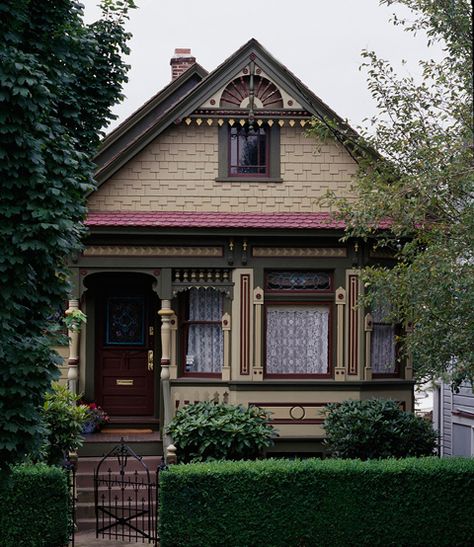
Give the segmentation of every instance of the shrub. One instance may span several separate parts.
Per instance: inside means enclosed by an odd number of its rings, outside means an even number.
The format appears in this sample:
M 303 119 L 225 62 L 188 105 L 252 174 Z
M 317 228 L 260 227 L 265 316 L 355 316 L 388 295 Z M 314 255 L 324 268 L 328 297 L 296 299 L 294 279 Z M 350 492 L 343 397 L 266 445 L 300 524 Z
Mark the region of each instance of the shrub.
M 326 444 L 332 454 L 340 458 L 359 458 L 364 460 L 378 458 L 421 456 L 432 455 L 436 446 L 437 435 L 428 421 L 400 409 L 399 405 L 395 400 L 373 399 L 364 401 L 356 401 L 350 400 L 339 403 L 332 403 L 327 405 L 324 426 L 327 435 Z
M 235 460 L 256 458 L 263 449 L 272 445 L 275 434 L 273 427 L 268 423 L 269 414 L 260 408 L 252 406 L 245 408 L 241 405 L 219 404 L 211 402 L 199 402 L 185 406 L 179 410 L 169 425 L 167 432 L 171 435 L 177 447 L 178 460 L 185 462 L 219 459 L 231 459 Z
M 56 467 L 49 467 L 44 464 L 24 465 L 14 467 L 9 473 L 4 473 L 0 482 L 0 546 L 5 547 L 57 547 L 66 545 L 68 541 L 70 508 L 69 503 L 69 494 L 66 475 L 64 471 Z
M 234 547 L 267 546 L 273 547 L 367 545 L 453 546 L 474 545 L 474 497 L 472 491 L 474 484 L 474 459 L 440 459 L 433 457 L 417 459 L 360 461 L 356 460 L 261 460 L 253 462 L 213 462 L 172 467 L 160 474 L 160 547 L 216 547 L 226 545 Z
M 48 432 L 42 448 L 43 456 L 46 462 L 51 465 L 62 463 L 69 451 L 74 451 L 82 445 L 83 441 L 82 431 L 87 418 L 87 408 L 83 405 L 77 405 L 79 397 L 68 390 L 67 387 L 63 386 L 58 383 L 53 383 L 51 391 L 46 394 L 44 404 L 42 410 L 42 416 Z

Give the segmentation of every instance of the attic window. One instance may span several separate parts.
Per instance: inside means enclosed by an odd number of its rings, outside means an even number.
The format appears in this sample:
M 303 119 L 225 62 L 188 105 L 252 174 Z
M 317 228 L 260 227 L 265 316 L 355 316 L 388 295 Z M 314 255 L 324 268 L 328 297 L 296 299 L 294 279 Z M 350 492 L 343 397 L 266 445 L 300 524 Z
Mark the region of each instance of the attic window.
M 229 128 L 229 176 L 244 176 L 248 175 L 257 176 L 268 176 L 268 132 L 265 126 L 254 126 L 247 124 L 243 126 L 234 126 Z
M 281 182 L 280 171 L 280 128 L 278 124 L 271 125 L 264 123 L 260 125 L 247 123 L 234 125 L 224 124 L 219 127 L 219 165 L 217 182 Z

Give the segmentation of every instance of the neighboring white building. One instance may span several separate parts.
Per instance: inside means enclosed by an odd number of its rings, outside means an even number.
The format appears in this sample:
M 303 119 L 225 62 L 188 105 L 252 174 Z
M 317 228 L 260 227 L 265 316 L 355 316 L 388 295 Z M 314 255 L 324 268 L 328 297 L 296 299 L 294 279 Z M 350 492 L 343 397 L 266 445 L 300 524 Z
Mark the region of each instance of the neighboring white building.
M 440 439 L 440 456 L 461 456 L 470 457 L 474 456 L 474 394 L 471 385 L 464 385 L 460 388 L 459 393 L 453 393 L 450 386 L 446 384 L 440 384 L 434 393 L 433 425 L 439 431 Z

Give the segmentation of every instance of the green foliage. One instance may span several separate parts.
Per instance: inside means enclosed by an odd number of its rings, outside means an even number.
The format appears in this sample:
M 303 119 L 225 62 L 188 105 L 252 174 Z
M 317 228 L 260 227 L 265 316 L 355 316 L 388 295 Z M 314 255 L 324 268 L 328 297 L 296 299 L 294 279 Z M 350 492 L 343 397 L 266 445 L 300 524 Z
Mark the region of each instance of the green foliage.
M 184 407 L 177 412 L 175 417 L 169 425 L 167 432 L 171 435 L 177 447 L 178 461 L 183 462 L 228 459 L 238 460 L 255 458 L 261 453 L 263 449 L 272 445 L 275 434 L 273 427 L 268 423 L 269 417 L 267 412 L 257 407 L 251 406 L 247 408 L 228 404 L 218 404 L 211 402 L 198 402 Z
M 216 462 L 172 467 L 160 475 L 160 546 L 213 547 L 228 545 L 235 547 L 266 546 L 278 547 L 297 546 L 404 545 L 472 545 L 474 541 L 474 498 L 471 493 L 474 483 L 474 460 L 456 459 L 422 458 L 418 459 L 362 461 L 352 460 L 264 460 L 253 462 Z
M 411 413 L 401 410 L 398 403 L 392 400 L 376 399 L 361 401 L 348 400 L 341 403 L 331 403 L 326 406 L 324 427 L 327 437 L 325 442 L 330 451 L 335 457 L 350 459 L 358 458 L 362 460 L 393 457 L 397 458 L 427 456 L 432 455 L 436 446 L 437 435 L 430 422 Z
M 61 326 L 51 319 L 67 298 L 69 288 L 67 263 L 80 249 L 80 239 L 84 231 L 85 195 L 94 188 L 92 156 L 100 140 L 100 130 L 112 117 L 110 107 L 120 99 L 120 88 L 126 77 L 127 67 L 121 57 L 127 50 L 123 23 L 130 2 L 105 2 L 103 19 L 91 25 L 83 24 L 81 3 L 71 0 L 45 1 L 21 0 L 0 0 L 0 178 L 1 182 L 0 221 L 0 466 L 23 459 L 27 454 L 35 451 L 41 443 L 40 411 L 44 394 L 57 374 L 58 355 L 50 348 L 67 342 L 61 332 Z
M 67 311 L 63 320 L 65 325 L 68 330 L 73 331 L 80 331 L 83 325 L 85 325 L 87 321 L 87 317 L 81 310 L 77 309 L 70 310 L 72 311 Z
M 3 479 L 0 483 L 0 546 L 5 547 L 59 547 L 68 544 L 69 519 L 70 515 L 69 496 L 66 473 L 59 468 L 49 467 L 43 464 L 17 466 L 7 473 L 3 473 Z
M 58 383 L 53 383 L 51 391 L 46 394 L 42 411 L 43 421 L 46 427 L 47 432 L 42 449 L 43 456 L 49 465 L 61 464 L 70 451 L 76 451 L 83 443 L 83 438 L 82 431 L 85 423 L 88 419 L 87 407 L 83 405 L 78 405 L 79 397 L 68 390 L 66 386 L 63 386 Z
M 419 82 L 410 76 L 397 76 L 390 64 L 372 52 L 364 51 L 369 88 L 380 112 L 372 120 L 372 127 L 360 137 L 328 120 L 320 121 L 311 132 L 319 138 L 336 138 L 350 146 L 359 163 L 359 171 L 356 183 L 359 200 L 351 203 L 330 195 L 328 201 L 348 223 L 347 237 L 364 238 L 371 245 L 386 247 L 394 252 L 398 260 L 394 268 L 374 267 L 364 269 L 364 279 L 372 294 L 365 301 L 369 306 L 373 298 L 391 302 L 393 311 L 385 320 L 404 324 L 413 323 L 414 328 L 404 336 L 402 351 L 413 355 L 415 376 L 420 380 L 443 377 L 458 385 L 465 379 L 473 381 L 474 375 L 474 165 L 472 99 L 473 95 L 471 3 L 467 0 L 396 0 L 382 0 L 383 5 L 401 4 L 413 11 L 406 21 L 395 17 L 394 22 L 411 32 L 424 31 L 429 42 L 439 43 L 445 55 L 440 61 L 421 61 L 422 76 Z M 376 229 L 387 219 L 392 225 L 383 233 Z

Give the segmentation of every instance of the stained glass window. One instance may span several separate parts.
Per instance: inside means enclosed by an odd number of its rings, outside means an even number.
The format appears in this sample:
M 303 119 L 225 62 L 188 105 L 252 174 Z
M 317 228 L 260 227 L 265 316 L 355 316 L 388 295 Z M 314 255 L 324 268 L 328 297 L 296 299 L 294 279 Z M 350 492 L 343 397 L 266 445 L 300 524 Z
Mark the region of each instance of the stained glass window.
M 272 271 L 267 273 L 266 280 L 266 290 L 283 291 L 329 291 L 332 289 L 331 276 L 329 272 L 313 271 Z
M 107 300 L 106 323 L 106 344 L 111 345 L 144 345 L 144 312 L 145 310 L 144 297 L 136 297 L 109 297 Z

